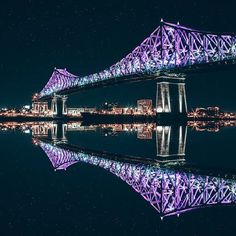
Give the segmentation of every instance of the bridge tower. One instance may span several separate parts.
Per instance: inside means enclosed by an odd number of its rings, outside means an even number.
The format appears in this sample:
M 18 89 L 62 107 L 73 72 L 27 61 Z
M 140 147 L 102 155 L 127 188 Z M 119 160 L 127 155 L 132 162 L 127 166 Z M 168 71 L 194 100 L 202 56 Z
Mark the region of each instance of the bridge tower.
M 55 116 L 62 116 L 67 115 L 67 111 L 66 102 L 68 97 L 64 95 L 58 95 L 54 94 L 52 98 L 51 107 L 51 111 L 54 117 Z
M 58 112 L 57 101 L 57 97 L 54 93 L 51 103 L 51 111 L 53 115 L 53 116 L 57 116 Z
M 67 96 L 63 95 L 61 99 L 62 99 L 62 115 L 67 115 L 67 111 L 66 102 L 68 98 Z
M 156 109 L 157 117 L 162 119 L 165 120 L 169 120 L 186 119 L 187 115 L 187 103 L 186 99 L 185 82 L 185 78 L 165 77 L 160 77 L 158 80 L 157 84 L 156 97 Z

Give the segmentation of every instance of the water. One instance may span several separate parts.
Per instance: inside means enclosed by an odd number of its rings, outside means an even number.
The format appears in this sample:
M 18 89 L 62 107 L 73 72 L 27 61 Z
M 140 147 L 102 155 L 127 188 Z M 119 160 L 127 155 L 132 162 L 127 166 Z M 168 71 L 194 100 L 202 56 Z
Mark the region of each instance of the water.
M 232 233 L 234 229 L 236 209 L 234 205 L 236 201 L 236 164 L 234 142 L 236 128 L 234 123 L 225 122 L 220 124 L 213 124 L 193 123 L 188 126 L 159 126 L 155 124 L 135 125 L 104 125 L 85 127 L 79 123 L 57 124 L 49 123 L 1 124 L 0 140 L 1 144 L 1 206 L 0 210 L 1 222 L 1 235 L 156 235 L 219 235 Z

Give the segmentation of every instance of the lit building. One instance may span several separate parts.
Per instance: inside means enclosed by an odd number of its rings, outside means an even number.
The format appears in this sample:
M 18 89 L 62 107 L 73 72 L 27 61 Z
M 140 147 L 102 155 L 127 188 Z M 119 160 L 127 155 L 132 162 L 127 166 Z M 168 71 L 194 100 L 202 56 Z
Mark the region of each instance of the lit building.
M 123 113 L 123 109 L 121 108 L 113 108 L 113 112 L 116 114 L 122 114 Z
M 37 114 L 45 114 L 50 112 L 50 111 L 48 107 L 48 102 L 33 102 L 32 107 L 32 113 Z
M 84 108 L 67 108 L 67 115 L 70 116 L 81 116 L 81 112 L 84 112 Z
M 96 108 L 84 108 L 84 112 L 90 112 L 91 113 L 96 112 Z
M 147 113 L 151 111 L 152 109 L 152 100 L 150 99 L 141 99 L 143 100 L 138 100 L 137 103 L 137 108 L 139 112 L 143 113 Z
M 67 108 L 67 115 L 70 116 L 81 116 L 81 112 L 88 112 L 92 113 L 96 111 L 96 108 Z

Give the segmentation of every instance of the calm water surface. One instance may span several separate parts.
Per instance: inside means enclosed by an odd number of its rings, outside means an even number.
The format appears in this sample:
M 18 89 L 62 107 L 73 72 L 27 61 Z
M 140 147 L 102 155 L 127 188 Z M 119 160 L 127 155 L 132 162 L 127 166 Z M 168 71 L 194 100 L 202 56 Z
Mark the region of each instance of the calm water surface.
M 234 123 L 214 124 L 191 124 L 187 127 L 183 126 L 159 126 L 155 124 L 131 125 L 102 125 L 85 127 L 78 123 L 57 124 L 49 123 L 28 123 L 20 124 L 6 123 L 0 124 L 1 160 L 1 167 L 0 174 L 2 186 L 0 199 L 1 235 L 155 235 L 220 235 L 234 232 L 236 208 L 236 164 L 235 141 L 236 127 Z

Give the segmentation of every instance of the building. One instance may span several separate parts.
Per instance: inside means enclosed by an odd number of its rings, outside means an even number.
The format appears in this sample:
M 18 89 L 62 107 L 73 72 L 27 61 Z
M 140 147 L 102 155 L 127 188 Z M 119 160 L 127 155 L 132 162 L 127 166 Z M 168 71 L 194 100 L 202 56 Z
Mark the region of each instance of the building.
M 50 111 L 48 107 L 48 102 L 41 102 L 37 101 L 39 102 L 33 102 L 32 107 L 32 113 L 37 114 L 48 114 Z
M 138 112 L 145 113 L 150 113 L 152 110 L 152 100 L 150 99 L 141 99 L 143 100 L 138 100 L 137 102 L 137 106 Z
M 81 116 L 81 112 L 89 112 L 91 113 L 96 111 L 96 109 L 94 108 L 67 108 L 67 115 L 70 116 Z
M 121 108 L 113 108 L 113 110 L 112 110 L 114 114 L 122 114 L 123 113 L 123 109 Z
M 81 112 L 85 111 L 84 110 L 83 108 L 67 108 L 67 115 L 70 116 L 81 116 Z

